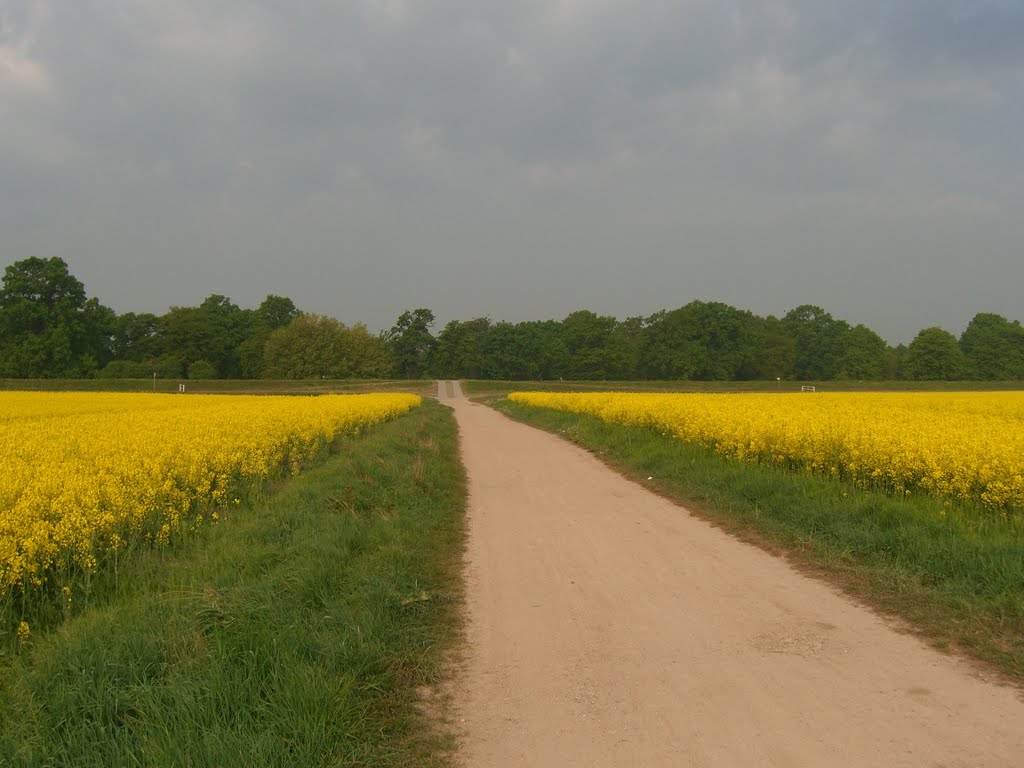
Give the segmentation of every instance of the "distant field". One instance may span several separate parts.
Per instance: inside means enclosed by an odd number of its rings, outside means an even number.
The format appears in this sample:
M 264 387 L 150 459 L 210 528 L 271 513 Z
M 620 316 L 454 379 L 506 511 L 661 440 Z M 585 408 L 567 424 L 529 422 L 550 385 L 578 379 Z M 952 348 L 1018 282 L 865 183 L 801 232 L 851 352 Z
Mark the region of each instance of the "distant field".
M 607 422 L 645 429 L 705 447 L 724 457 L 848 480 L 858 489 L 873 489 L 900 496 L 925 494 L 977 505 L 989 511 L 1020 516 L 1024 508 L 1024 392 L 931 392 L 819 393 L 812 395 L 793 393 L 678 393 L 514 392 L 507 397 L 516 403 L 596 416 Z
M 462 387 L 467 394 L 481 395 L 492 394 L 505 394 L 516 391 L 544 391 L 561 392 L 585 391 L 685 392 L 708 393 L 737 392 L 761 393 L 768 392 L 800 392 L 803 386 L 814 386 L 816 391 L 829 392 L 891 392 L 914 391 L 939 392 L 970 391 L 1024 391 L 1024 381 L 782 381 L 729 381 L 721 382 L 699 381 L 513 381 L 465 380 Z
M 373 392 L 407 392 L 424 395 L 435 394 L 435 384 L 428 380 L 282 380 L 266 379 L 244 380 L 209 380 L 159 379 L 155 382 L 151 379 L 0 379 L 0 391 L 67 391 L 110 392 L 146 392 L 177 393 L 180 384 L 185 384 L 186 392 L 200 394 L 319 394 Z
M 1024 391 L 1024 381 L 969 381 L 947 382 L 883 381 L 827 381 L 823 382 L 765 381 L 708 382 L 704 381 L 541 381 L 463 380 L 462 390 L 468 395 L 502 395 L 516 391 L 632 391 L 717 393 L 722 392 L 799 392 L 804 385 L 814 386 L 817 391 L 833 392 L 914 391 Z M 245 380 L 211 380 L 157 379 L 155 389 L 153 379 L 0 379 L 0 391 L 71 391 L 176 393 L 180 384 L 184 384 L 188 393 L 205 394 L 315 394 L 377 392 L 408 392 L 425 396 L 436 396 L 436 383 L 432 380 L 281 380 L 267 379 Z

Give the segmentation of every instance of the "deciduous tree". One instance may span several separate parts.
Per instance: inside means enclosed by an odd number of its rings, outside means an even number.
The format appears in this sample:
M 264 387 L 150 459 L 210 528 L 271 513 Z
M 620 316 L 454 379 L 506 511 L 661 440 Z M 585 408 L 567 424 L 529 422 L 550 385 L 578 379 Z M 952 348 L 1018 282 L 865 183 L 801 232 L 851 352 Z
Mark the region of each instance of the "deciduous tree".
M 961 380 L 967 372 L 967 361 L 961 350 L 955 337 L 950 333 L 938 327 L 932 327 L 921 330 L 908 347 L 902 362 L 903 374 L 909 380 Z
M 433 312 L 425 308 L 418 308 L 411 311 L 404 311 L 390 330 L 384 334 L 384 338 L 392 357 L 395 375 L 402 378 L 413 379 L 425 376 L 429 372 L 432 355 L 437 343 L 430 331 L 435 319 Z
M 83 284 L 72 275 L 64 261 L 55 257 L 47 259 L 33 257 L 11 264 L 6 268 L 0 293 L 0 377 L 72 377 L 91 376 L 112 357 L 111 337 L 115 317 L 113 312 L 93 298 L 87 299 Z
M 351 378 L 381 378 L 387 376 L 391 365 L 391 360 L 381 339 L 369 333 L 364 325 L 358 324 L 350 328 L 333 318 L 313 314 L 298 316 L 288 325 L 273 332 L 266 343 L 264 356 L 263 373 L 264 378 L 302 379 L 315 378 L 346 379 Z
M 971 321 L 961 336 L 960 347 L 966 357 L 973 377 L 986 380 L 1024 380 L 1024 330 L 1019 321 L 1011 322 L 998 314 L 988 313 L 978 313 Z
M 826 380 L 835 378 L 839 370 L 839 361 L 843 352 L 843 339 L 850 326 L 844 321 L 834 319 L 830 314 L 821 308 L 813 305 L 802 305 L 789 311 L 783 318 L 783 325 L 795 341 L 795 354 L 794 373 L 797 378 L 805 380 Z

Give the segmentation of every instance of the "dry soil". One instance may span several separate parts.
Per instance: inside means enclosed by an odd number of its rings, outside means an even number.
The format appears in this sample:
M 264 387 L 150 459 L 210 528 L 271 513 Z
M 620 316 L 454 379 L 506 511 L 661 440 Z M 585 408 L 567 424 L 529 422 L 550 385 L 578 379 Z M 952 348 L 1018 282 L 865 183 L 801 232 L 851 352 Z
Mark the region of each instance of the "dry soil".
M 467 561 L 467 648 L 456 686 L 455 721 L 461 733 L 461 759 L 467 768 L 605 766 L 886 766 L 1024 766 L 1024 702 L 1018 690 L 988 681 L 967 662 L 939 653 L 823 584 L 794 571 L 785 561 L 735 539 L 614 472 L 581 448 L 463 399 L 456 383 L 442 382 L 438 393 L 457 415 L 470 491 Z

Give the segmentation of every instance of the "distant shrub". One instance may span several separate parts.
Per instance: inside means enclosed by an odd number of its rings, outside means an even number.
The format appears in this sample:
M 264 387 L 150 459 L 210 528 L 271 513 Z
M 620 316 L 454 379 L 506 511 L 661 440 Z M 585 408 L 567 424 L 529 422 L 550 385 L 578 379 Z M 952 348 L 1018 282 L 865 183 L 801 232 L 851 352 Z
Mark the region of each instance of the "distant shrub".
M 135 361 L 121 360 L 114 360 L 109 363 L 103 368 L 96 372 L 96 377 L 106 379 L 132 379 L 147 378 L 152 375 L 152 368 L 145 363 Z
M 216 367 L 208 361 L 204 360 L 197 360 L 188 367 L 188 377 L 190 380 L 203 379 L 214 379 L 218 377 L 218 373 Z

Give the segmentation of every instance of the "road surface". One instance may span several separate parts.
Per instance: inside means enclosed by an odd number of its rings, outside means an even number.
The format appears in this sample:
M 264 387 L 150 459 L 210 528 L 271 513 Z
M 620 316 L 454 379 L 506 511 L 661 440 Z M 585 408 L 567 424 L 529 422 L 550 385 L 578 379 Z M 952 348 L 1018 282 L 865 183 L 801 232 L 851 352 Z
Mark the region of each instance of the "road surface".
M 463 398 L 456 383 L 441 382 L 438 397 L 455 410 L 470 490 L 467 560 L 467 647 L 456 687 L 455 722 L 462 735 L 461 759 L 468 768 L 607 766 L 833 766 L 1024 767 L 1024 702 L 1018 690 L 988 682 L 968 663 L 937 652 L 821 583 L 796 572 L 783 560 L 741 542 L 612 471 L 587 452 L 550 434 L 522 425 Z

